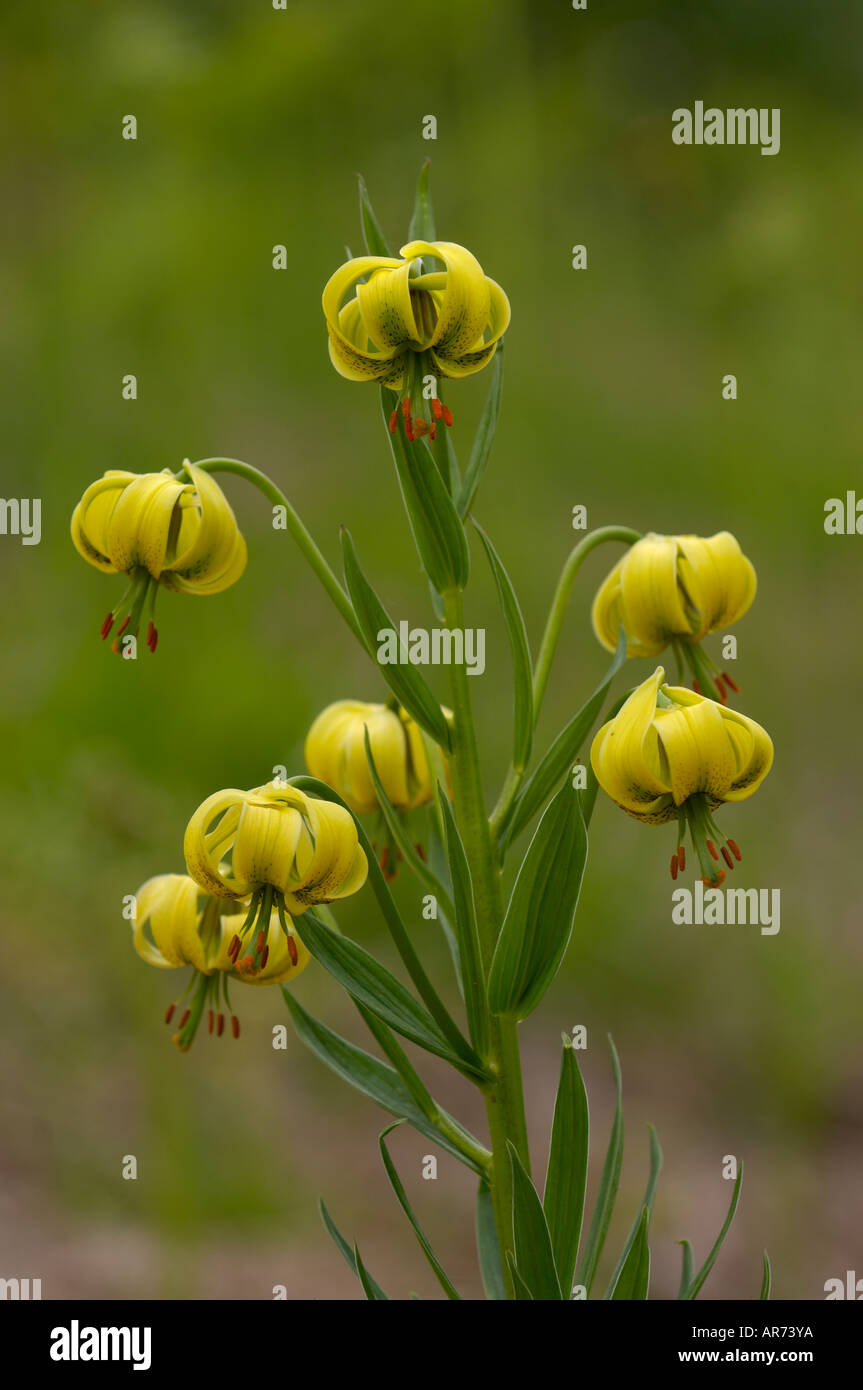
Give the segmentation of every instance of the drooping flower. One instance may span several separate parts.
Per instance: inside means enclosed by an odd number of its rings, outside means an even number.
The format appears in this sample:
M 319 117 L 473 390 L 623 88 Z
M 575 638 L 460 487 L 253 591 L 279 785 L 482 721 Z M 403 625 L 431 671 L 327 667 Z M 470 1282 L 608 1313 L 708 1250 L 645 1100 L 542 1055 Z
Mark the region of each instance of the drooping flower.
M 420 730 L 404 709 L 352 700 L 342 700 L 329 705 L 314 720 L 305 741 L 305 759 L 310 774 L 332 787 L 357 814 L 368 814 L 380 809 L 366 754 L 365 733 L 367 729 L 374 764 L 387 798 L 396 810 L 408 812 L 430 801 L 433 795 L 432 780 Z
M 266 929 L 260 924 L 252 949 L 241 955 L 235 945 L 247 914 L 231 910 L 224 900 L 203 893 L 192 878 L 179 874 L 163 874 L 150 879 L 136 893 L 136 910 L 133 922 L 133 944 L 140 957 L 163 970 L 192 966 L 192 975 L 181 999 L 190 997 L 172 1041 L 183 1051 L 188 1051 L 206 1009 L 209 1032 L 221 1036 L 228 1013 L 234 1038 L 239 1037 L 239 1021 L 229 1003 L 228 978 L 255 985 L 287 983 L 304 969 L 310 958 L 292 921 L 272 908 Z M 164 1019 L 170 1023 L 178 1006 L 172 1002 Z
M 151 652 L 156 649 L 158 635 L 154 623 L 154 606 L 159 587 L 182 593 L 201 595 L 217 594 L 239 580 L 246 566 L 247 550 L 233 512 L 221 488 L 207 472 L 185 460 L 183 468 L 191 481 L 181 482 L 170 470 L 142 475 L 113 469 L 88 487 L 74 512 L 71 525 L 72 542 L 86 561 L 104 573 L 124 573 L 130 582 L 122 598 L 102 623 L 101 636 L 105 641 L 118 618 L 122 619 L 111 648 L 118 652 L 124 635 L 136 636 L 143 617 L 148 619 L 146 643 Z
M 669 645 L 691 669 L 697 694 L 707 692 L 714 683 L 722 703 L 727 698 L 726 683 L 733 691 L 740 689 L 732 678 L 720 671 L 699 645 L 705 636 L 731 626 L 748 610 L 756 594 L 757 580 L 753 566 L 743 554 L 736 538 L 726 531 L 708 538 L 646 534 L 620 558 L 601 586 L 593 603 L 592 616 L 595 633 L 607 650 L 615 651 L 620 625 L 626 633 L 629 657 L 656 657 Z
M 327 282 L 322 299 L 332 362 L 338 372 L 349 380 L 378 382 L 403 395 L 402 416 L 406 435 L 410 440 L 427 432 L 433 437 L 439 420 L 452 424 L 451 412 L 435 396 L 430 402 L 423 396 L 423 377 L 463 378 L 480 370 L 489 363 L 510 321 L 510 304 L 501 286 L 486 276 L 473 254 L 456 243 L 414 240 L 401 248 L 400 258 L 367 255 L 347 261 Z M 394 410 L 389 424 L 392 432 L 398 428 L 398 410 Z M 426 268 L 429 261 L 436 263 L 436 268 Z
M 773 745 L 766 731 L 752 719 L 684 688 L 664 686 L 665 671 L 660 667 L 635 690 L 616 715 L 597 732 L 591 750 L 591 764 L 600 786 L 628 814 L 648 824 L 678 823 L 677 848 L 670 865 L 673 879 L 686 866 L 684 839 L 687 827 L 706 883 L 721 883 L 726 873 L 719 866 L 720 854 L 729 870 L 742 856 L 737 844 L 718 831 L 712 813 L 721 803 L 744 801 L 756 791 L 773 765 Z
M 207 798 L 190 819 L 184 838 L 184 851 L 188 873 L 208 895 L 250 902 L 248 914 L 229 945 L 236 961 L 246 939 L 264 928 L 275 909 L 287 932 L 287 915 L 299 916 L 315 904 L 325 904 L 356 893 L 365 882 L 368 867 L 352 816 L 343 806 L 309 797 L 291 785 L 274 782 L 248 792 L 229 788 Z

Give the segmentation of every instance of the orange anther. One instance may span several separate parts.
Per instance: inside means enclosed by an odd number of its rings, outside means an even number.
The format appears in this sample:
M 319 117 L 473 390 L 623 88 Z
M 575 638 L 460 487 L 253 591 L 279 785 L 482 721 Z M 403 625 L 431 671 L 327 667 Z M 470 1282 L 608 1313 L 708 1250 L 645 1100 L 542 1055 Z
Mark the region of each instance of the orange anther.
M 742 859 L 742 853 L 735 841 L 729 839 L 727 842 L 735 858 L 739 861 Z
M 719 856 L 713 843 L 711 840 L 707 840 L 707 847 L 711 855 L 714 859 L 718 861 Z
M 685 870 L 686 856 L 685 846 L 682 845 L 678 847 L 677 854 L 679 865 L 681 871 Z
M 165 1013 L 164 1020 L 166 1024 L 170 1023 L 175 1011 L 176 1003 L 170 1003 Z

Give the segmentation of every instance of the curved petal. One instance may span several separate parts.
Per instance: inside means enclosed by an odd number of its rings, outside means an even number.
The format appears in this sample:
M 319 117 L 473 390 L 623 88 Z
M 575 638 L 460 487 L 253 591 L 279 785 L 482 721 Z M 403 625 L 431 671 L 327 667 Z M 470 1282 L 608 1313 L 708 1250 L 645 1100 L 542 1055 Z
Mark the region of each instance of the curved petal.
M 420 334 L 412 305 L 409 279 L 411 267 L 407 260 L 394 269 L 384 269 L 373 272 L 365 282 L 357 285 L 356 298 L 368 337 L 378 350 L 398 350 L 410 342 L 419 342 Z
M 701 622 L 693 635 L 696 640 L 734 622 L 746 612 L 755 597 L 758 582 L 752 564 L 743 554 L 735 537 L 726 531 L 705 539 L 693 536 L 677 537 L 680 553 L 679 568 L 682 581 L 699 612 Z
M 660 667 L 635 690 L 615 717 L 597 732 L 591 748 L 591 765 L 601 786 L 615 802 L 636 817 L 665 819 L 674 812 L 668 769 L 663 767 L 654 724 L 657 693 L 666 673 Z
M 135 479 L 135 474 L 123 471 L 110 471 L 88 487 L 74 511 L 71 524 L 71 534 L 74 545 L 86 561 L 104 572 L 113 573 L 118 572 L 108 555 L 108 530 L 110 519 L 118 500 L 127 484 Z
M 188 486 L 180 483 L 168 472 L 138 475 L 127 485 L 117 500 L 106 529 L 108 556 L 116 569 L 126 572 L 137 566 L 143 566 L 153 578 L 159 579 L 164 567 L 173 517 L 178 502 Z
M 343 307 L 342 302 L 347 294 L 364 276 L 385 270 L 399 270 L 404 263 L 396 258 L 368 256 L 353 259 L 342 265 L 327 282 L 322 295 L 322 305 L 328 329 L 330 356 L 337 371 L 348 379 L 359 380 L 379 380 L 388 385 L 395 385 L 393 359 L 401 354 L 398 347 L 391 347 L 382 351 L 369 348 L 367 342 L 362 342 L 357 317 L 360 308 L 356 298 Z
M 218 483 L 205 471 L 187 462 L 185 467 L 192 481 L 199 520 L 189 544 L 163 567 L 178 580 L 176 586 L 187 592 L 214 593 L 225 589 L 239 578 L 245 567 L 247 555 L 245 543 L 239 532 L 233 511 Z M 188 534 L 192 535 L 190 522 L 184 517 L 183 522 Z
M 677 576 L 677 538 L 649 533 L 636 542 L 625 555 L 622 562 L 620 615 L 628 638 L 628 648 L 632 655 L 655 655 L 665 647 L 673 635 L 691 635 L 691 625 Z
M 491 314 L 491 298 L 488 281 L 478 261 L 467 249 L 455 243 L 417 241 L 402 246 L 400 254 L 408 260 L 429 256 L 442 261 L 446 269 L 446 283 L 438 308 L 437 322 L 430 344 L 441 359 L 456 359 L 463 354 L 475 350 L 489 322 Z
M 232 847 L 243 808 L 247 799 L 247 793 L 236 789 L 227 789 L 212 795 L 201 804 L 188 823 L 184 838 L 184 855 L 189 874 L 205 891 L 217 897 L 234 898 L 248 897 L 255 885 L 238 881 L 234 872 L 227 869 L 222 862 L 224 856 Z
M 145 960 L 162 968 L 173 968 L 191 964 L 200 969 L 205 969 L 204 951 L 198 931 L 198 887 L 192 879 L 184 875 L 166 874 L 148 880 L 137 893 L 133 941 L 136 950 Z M 148 925 L 155 945 L 151 944 L 144 933 Z
M 601 585 L 594 599 L 591 612 L 591 619 L 594 631 L 601 644 L 610 652 L 616 651 L 619 628 L 621 621 L 621 577 L 624 555 L 615 565 Z M 658 655 L 660 648 L 651 654 Z

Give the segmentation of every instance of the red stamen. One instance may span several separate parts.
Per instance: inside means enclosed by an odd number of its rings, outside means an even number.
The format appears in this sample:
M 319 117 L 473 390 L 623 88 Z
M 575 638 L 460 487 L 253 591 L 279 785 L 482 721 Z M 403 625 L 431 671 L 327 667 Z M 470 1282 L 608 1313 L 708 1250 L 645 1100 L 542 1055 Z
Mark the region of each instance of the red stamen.
M 182 1015 L 179 1024 L 179 1029 L 182 1030 L 187 1022 L 190 1015 L 190 1010 L 191 1009 L 187 1008 Z
M 154 654 L 156 650 L 158 642 L 158 631 L 151 623 L 152 632 L 148 642 L 149 650 Z
M 228 949 L 228 956 L 236 962 L 236 958 L 241 944 L 239 936 L 235 934 L 232 939 Z
M 261 970 L 262 970 L 266 967 L 269 956 L 269 947 L 266 945 L 262 954 L 260 966 Z
M 261 954 L 264 948 L 265 942 L 265 935 L 262 929 L 258 932 L 256 944 L 256 954 Z
M 109 634 L 113 625 L 114 619 L 113 612 L 109 612 L 103 622 L 100 631 L 101 640 L 105 640 Z
M 715 684 L 720 697 L 720 702 L 723 706 L 727 704 L 727 694 L 721 675 L 715 679 Z
M 238 1039 L 240 1035 L 240 1025 L 239 1020 L 236 1015 L 232 1015 L 231 1022 L 232 1032 L 234 1039 Z
M 211 1034 L 213 1033 L 215 1018 L 213 1009 L 208 1009 L 208 1033 Z
M 682 845 L 678 847 L 677 854 L 680 870 L 685 871 L 686 855 L 685 846 Z
M 442 404 L 438 398 L 435 396 L 432 400 L 432 412 L 435 420 L 438 421 L 443 417 L 443 408 Z
M 420 438 L 426 434 L 428 430 L 428 425 L 426 421 L 423 417 L 417 417 L 413 422 L 414 438 Z
M 220 1012 L 217 1019 L 216 1032 L 218 1038 L 222 1036 L 224 1029 L 224 1015 Z
M 403 416 L 406 422 L 410 419 L 410 399 L 406 396 L 401 403 L 401 408 Z
M 733 869 L 734 863 L 731 854 L 724 844 L 722 847 L 722 855 L 729 869 Z
M 170 1023 L 176 1008 L 175 1003 L 171 1003 L 168 1007 L 165 1013 L 164 1020 L 166 1024 Z
M 116 639 L 121 638 L 129 624 L 131 615 L 127 615 L 118 629 L 116 635 Z
M 692 683 L 692 687 L 695 693 L 701 695 L 702 691 L 699 683 L 696 678 Z
M 444 404 L 442 408 L 443 419 L 446 426 L 451 426 L 453 423 L 453 416 L 451 410 Z
M 713 843 L 711 840 L 707 840 L 707 846 L 710 853 L 713 858 L 718 861 L 719 856 Z
M 670 870 L 671 876 L 673 880 L 677 880 L 679 866 L 678 861 L 678 856 L 675 852 L 671 859 Z
M 414 847 L 418 857 L 419 857 L 422 862 L 426 862 L 427 856 L 421 843 L 417 842 Z
M 434 441 L 436 437 L 436 425 L 434 421 L 429 425 L 429 437 L 431 441 Z
M 740 693 L 740 688 L 733 678 L 730 677 L 727 672 L 723 672 L 722 677 L 729 687 L 736 693 Z
M 395 434 L 397 430 L 398 410 L 394 408 L 389 418 L 389 430 L 391 434 Z
M 742 859 L 742 853 L 734 840 L 729 839 L 727 843 L 738 862 Z
M 414 432 L 412 423 L 409 417 L 406 417 L 405 422 L 405 435 L 410 442 L 414 442 Z
M 390 848 L 388 845 L 384 847 L 379 859 L 379 864 L 381 869 L 385 874 L 390 858 Z
M 703 884 L 708 887 L 714 887 L 720 885 L 725 880 L 726 875 L 724 870 L 720 870 L 718 876 L 712 880 L 705 877 L 702 880 Z
M 287 941 L 288 951 L 291 959 L 292 965 L 296 966 L 298 962 L 298 952 L 296 944 L 292 935 L 288 934 Z

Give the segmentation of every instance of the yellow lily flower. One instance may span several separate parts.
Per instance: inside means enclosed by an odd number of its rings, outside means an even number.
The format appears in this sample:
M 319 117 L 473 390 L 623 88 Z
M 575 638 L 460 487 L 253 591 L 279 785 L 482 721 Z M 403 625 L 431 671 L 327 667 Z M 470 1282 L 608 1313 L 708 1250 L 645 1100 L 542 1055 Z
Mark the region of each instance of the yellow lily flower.
M 408 390 L 401 407 L 408 439 L 428 432 L 433 439 L 437 422 L 452 423 L 451 411 L 439 401 L 425 402 L 422 395 L 422 376 L 463 378 L 480 370 L 489 363 L 510 320 L 510 304 L 502 288 L 485 274 L 473 255 L 457 243 L 413 241 L 400 248 L 400 258 L 367 255 L 349 260 L 330 278 L 323 292 L 322 303 L 328 331 L 330 357 L 337 371 L 349 381 L 377 381 L 397 392 Z M 389 424 L 393 434 L 397 427 L 398 411 L 394 411 Z M 444 268 L 427 270 L 424 263 L 431 260 Z
M 371 750 L 377 772 L 390 803 L 399 811 L 407 812 L 429 802 L 433 795 L 432 781 L 421 733 L 417 725 L 402 708 L 395 710 L 386 705 L 344 700 L 331 704 L 319 714 L 311 726 L 305 742 L 305 759 L 310 774 L 332 787 L 357 814 L 368 814 L 380 809 L 366 756 L 365 733 L 367 728 Z
M 183 466 L 191 481 L 183 484 L 169 470 L 141 475 L 113 469 L 88 487 L 74 511 L 71 526 L 72 541 L 85 560 L 105 573 L 125 573 L 131 582 L 122 599 L 106 617 L 100 633 L 105 641 L 118 617 L 123 616 L 112 647 L 117 652 L 124 633 L 136 636 L 143 613 L 149 614 L 146 645 L 155 652 L 158 636 L 152 616 L 159 586 L 177 592 L 200 595 L 216 594 L 239 580 L 247 563 L 247 548 L 222 489 L 208 473 L 185 460 Z
M 225 1022 L 221 998 L 230 1016 L 233 1036 L 239 1037 L 239 1021 L 229 1003 L 227 977 L 252 985 L 283 983 L 299 974 L 311 959 L 292 922 L 272 907 L 266 930 L 259 931 L 253 951 L 239 956 L 240 933 L 246 920 L 245 914 L 226 911 L 225 900 L 202 894 L 194 879 L 181 874 L 165 874 L 149 879 L 136 893 L 136 911 L 133 923 L 133 945 L 140 956 L 149 963 L 165 970 L 191 965 L 194 971 L 182 998 L 192 992 L 190 1003 L 183 1013 L 173 1041 L 183 1052 L 190 1047 L 206 1007 L 208 1015 L 208 1031 L 221 1037 Z M 173 1002 L 166 1011 L 165 1022 L 170 1023 L 177 1006 Z
M 215 897 L 250 901 L 249 912 L 230 944 L 235 962 L 245 940 L 269 922 L 274 908 L 288 934 L 287 914 L 300 915 L 313 905 L 349 896 L 362 888 L 369 868 L 350 812 L 335 803 L 313 799 L 294 787 L 274 782 L 248 792 L 235 789 L 222 790 L 206 799 L 189 821 L 183 843 L 188 872 L 203 891 Z
M 737 844 L 719 833 L 711 814 L 721 803 L 743 801 L 755 792 L 773 765 L 773 745 L 766 731 L 754 721 L 682 687 L 664 686 L 665 672 L 661 666 L 631 694 L 617 715 L 597 732 L 591 748 L 591 764 L 600 786 L 628 814 L 648 824 L 661 824 L 678 819 L 678 847 L 670 866 L 673 879 L 685 866 L 684 836 L 687 825 L 706 883 L 720 883 L 726 874 L 718 867 L 720 852 L 729 870 L 742 856 Z
M 756 594 L 757 574 L 733 535 L 726 531 L 708 538 L 647 534 L 634 544 L 614 567 L 597 592 L 591 616 L 597 637 L 610 652 L 615 650 L 621 624 L 626 632 L 629 657 L 656 657 L 670 644 L 680 660 L 682 654 L 694 672 L 696 693 L 713 679 L 722 703 L 726 700 L 725 684 L 738 691 L 736 683 L 713 664 L 697 645 L 708 634 L 730 626 L 748 610 Z

